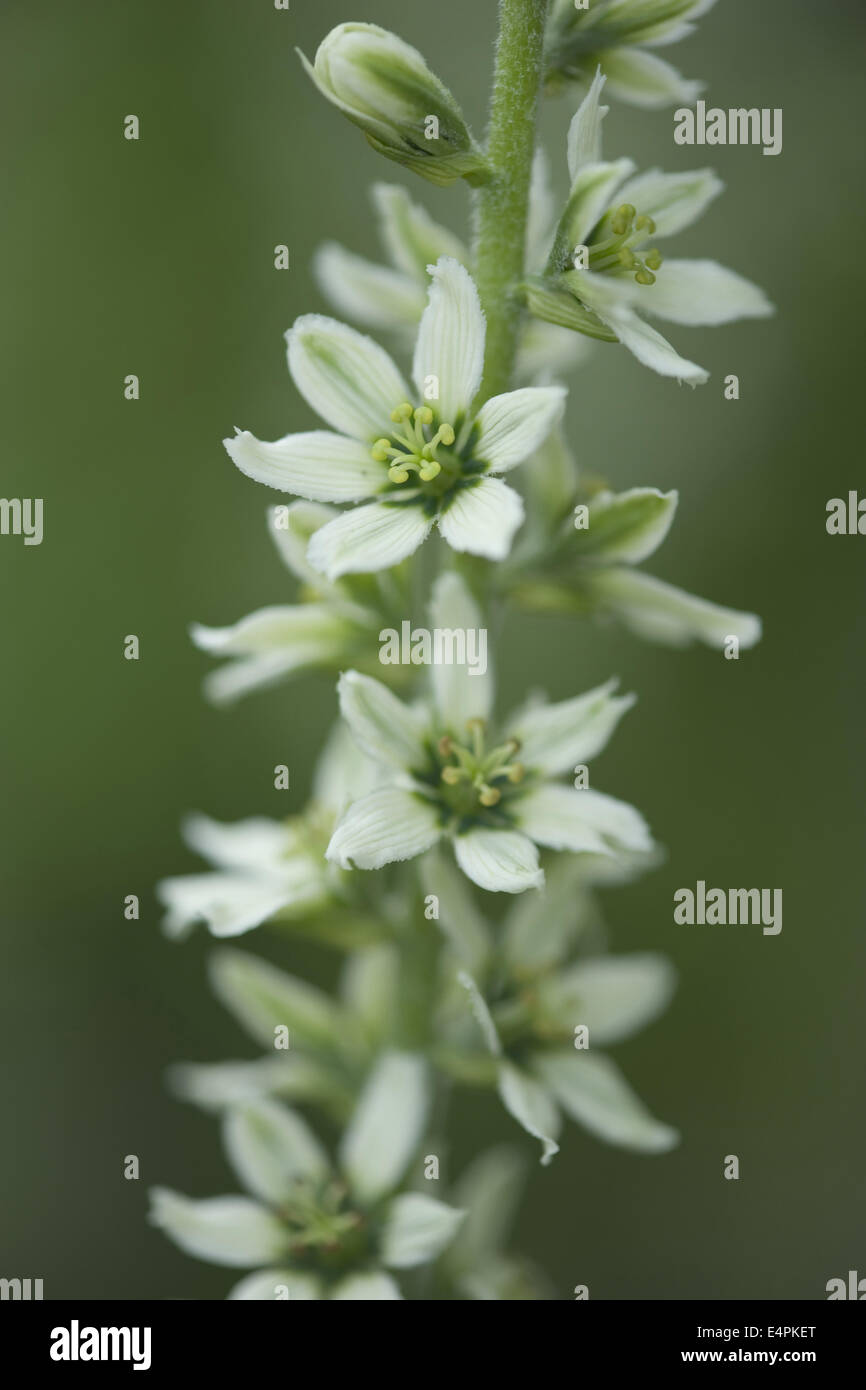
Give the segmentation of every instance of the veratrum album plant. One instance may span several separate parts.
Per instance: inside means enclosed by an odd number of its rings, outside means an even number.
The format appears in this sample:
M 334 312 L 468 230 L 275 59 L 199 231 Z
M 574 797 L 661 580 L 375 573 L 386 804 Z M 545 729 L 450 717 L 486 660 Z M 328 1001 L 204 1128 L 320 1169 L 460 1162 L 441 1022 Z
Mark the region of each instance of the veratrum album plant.
M 333 672 L 340 709 L 302 815 L 221 825 L 199 814 L 186 822 L 185 837 L 210 868 L 160 884 L 168 932 L 179 937 L 202 921 L 216 938 L 237 938 L 267 924 L 313 937 L 346 957 L 336 998 L 233 944 L 217 949 L 210 978 L 217 997 L 262 1050 L 258 1059 L 175 1067 L 174 1090 L 218 1115 L 238 1194 L 191 1198 L 163 1187 L 152 1192 L 152 1219 L 186 1253 L 239 1271 L 229 1298 L 527 1300 L 558 1297 L 541 1272 L 506 1243 L 532 1140 L 543 1167 L 555 1160 L 562 1125 L 577 1123 L 603 1143 L 658 1156 L 678 1143 L 677 1129 L 654 1115 L 605 1050 L 661 1014 L 674 990 L 673 969 L 661 955 L 602 951 L 594 889 L 636 876 L 659 858 L 644 814 L 596 787 L 596 761 L 635 701 L 612 681 L 553 704 L 533 692 L 514 710 L 497 701 L 492 616 L 510 608 L 612 618 L 661 645 L 756 643 L 760 622 L 660 582 L 640 569 L 671 529 L 678 497 L 649 485 L 621 492 L 577 473 L 564 423 L 568 375 L 586 350 L 616 360 L 626 350 L 657 375 L 697 387 L 708 377 L 653 325 L 713 325 L 772 312 L 760 289 L 715 261 L 668 258 L 666 241 L 701 217 L 723 188 L 712 170 L 670 174 L 603 153 L 604 96 L 648 106 L 690 100 L 697 90 L 655 51 L 687 34 L 713 0 L 600 0 L 585 9 L 563 0 L 502 0 L 487 140 L 471 133 L 456 99 L 408 42 L 370 23 L 340 24 L 303 63 L 318 93 L 341 110 L 377 153 L 436 188 L 465 178 L 475 199 L 471 237 L 447 229 L 400 184 L 377 182 L 370 191 L 381 234 L 381 264 L 332 241 L 317 252 L 315 274 L 337 317 L 305 313 L 287 331 L 289 375 L 311 411 L 310 429 L 269 443 L 246 427 L 224 442 L 230 459 L 250 479 L 282 496 L 268 513 L 271 538 L 298 583 L 298 602 L 267 606 L 223 629 L 193 628 L 196 645 L 219 658 L 206 692 L 220 703 L 312 669 Z M 439 1172 L 448 1139 L 448 1098 L 456 1086 L 491 1090 L 514 1121 L 515 1146 L 480 1152 L 464 1173 Z M 544 93 L 572 106 L 566 139 L 546 156 L 536 145 L 536 111 Z M 558 208 L 547 178 L 555 160 L 568 172 L 569 196 Z M 346 126 L 344 159 L 357 159 L 360 134 Z

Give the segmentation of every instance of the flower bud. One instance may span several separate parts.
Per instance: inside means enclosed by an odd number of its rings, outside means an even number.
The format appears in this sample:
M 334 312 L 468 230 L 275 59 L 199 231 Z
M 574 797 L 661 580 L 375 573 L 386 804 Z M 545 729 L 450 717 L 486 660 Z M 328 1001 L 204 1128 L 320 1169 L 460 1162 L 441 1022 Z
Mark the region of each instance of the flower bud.
M 438 184 L 448 184 L 463 176 L 471 183 L 484 182 L 488 176 L 485 158 L 470 134 L 459 107 L 451 93 L 429 69 L 420 53 L 395 35 L 373 24 L 343 23 L 331 31 L 318 47 L 314 65 L 300 54 L 306 69 L 323 95 L 364 131 L 370 144 L 381 153 Z

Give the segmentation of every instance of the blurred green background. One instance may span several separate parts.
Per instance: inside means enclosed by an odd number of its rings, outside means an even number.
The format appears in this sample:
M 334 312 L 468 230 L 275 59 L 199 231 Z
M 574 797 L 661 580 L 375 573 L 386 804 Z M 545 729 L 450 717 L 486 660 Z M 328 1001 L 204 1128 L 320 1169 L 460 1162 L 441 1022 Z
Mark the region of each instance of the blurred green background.
M 5 111 L 3 495 L 45 498 L 45 542 L 37 548 L 3 537 L 3 893 L 0 1275 L 44 1278 L 46 1297 L 223 1297 L 233 1275 L 188 1260 L 145 1224 L 145 1188 L 157 1181 L 201 1196 L 232 1189 L 211 1119 L 173 1101 L 163 1083 L 170 1061 L 255 1055 L 207 991 L 205 933 L 178 947 L 161 937 L 152 886 L 161 875 L 195 867 L 177 838 L 180 814 L 195 807 L 221 818 L 284 813 L 304 802 L 312 755 L 334 713 L 332 682 L 316 677 L 215 712 L 199 696 L 207 660 L 190 647 L 187 622 L 225 623 L 291 592 L 264 530 L 265 492 L 233 470 L 219 442 L 238 423 L 269 439 L 312 423 L 286 372 L 281 335 L 299 312 L 326 308 L 308 273 L 312 250 L 326 236 L 375 253 L 367 186 L 377 177 L 403 182 L 442 219 L 463 228 L 469 201 L 462 187 L 437 192 L 382 160 L 316 95 L 295 58 L 344 18 L 381 22 L 418 45 L 482 130 L 495 24 L 495 3 L 293 0 L 288 14 L 264 0 L 5 1 L 0 22 L 0 90 Z M 714 330 L 672 330 L 675 344 L 714 372 L 695 393 L 643 371 L 624 351 L 600 346 L 573 385 L 569 430 L 583 465 L 621 484 L 681 489 L 680 519 L 650 571 L 718 601 L 762 613 L 766 640 L 735 664 L 703 648 L 675 653 L 562 619 L 511 620 L 500 664 L 506 705 L 520 694 L 527 674 L 561 698 L 616 673 L 641 697 L 600 764 L 599 784 L 641 806 L 670 855 L 662 870 L 604 898 L 615 948 L 666 950 L 682 975 L 671 1012 L 615 1053 L 653 1111 L 685 1134 L 675 1154 L 652 1160 L 609 1149 L 572 1127 L 552 1168 L 535 1170 L 516 1236 L 567 1299 L 579 1281 L 597 1298 L 823 1298 L 827 1279 L 866 1264 L 863 1218 L 863 672 L 865 539 L 825 535 L 825 501 L 862 483 L 864 264 L 857 255 L 863 10 L 859 0 L 722 0 L 695 37 L 667 53 L 687 75 L 706 78 L 711 103 L 784 108 L 784 154 L 771 160 L 754 147 L 695 151 L 674 146 L 672 113 L 612 109 L 605 150 L 677 170 L 713 160 L 729 191 L 675 252 L 717 257 L 764 285 L 780 309 L 775 320 Z M 672 891 L 695 882 L 784 888 L 784 932 L 673 926 Z M 489 1137 L 524 1139 L 494 1103 L 472 1098 L 454 1110 L 454 1171 Z M 334 978 L 335 958 L 259 936 L 245 942 L 322 981 Z M 549 104 L 543 126 L 561 177 L 569 98 Z M 274 763 L 292 766 L 292 792 L 273 790 Z M 124 921 L 123 896 L 141 894 L 142 920 Z M 141 661 L 122 659 L 124 634 L 140 635 Z M 139 143 L 121 138 L 125 114 L 140 115 Z M 722 399 L 726 373 L 740 375 L 741 401 Z M 127 1153 L 140 1155 L 141 1182 L 122 1179 Z M 727 1153 L 740 1155 L 740 1182 L 722 1180 Z M 125 374 L 140 375 L 141 400 L 123 400 Z M 290 246 L 291 271 L 273 269 L 273 247 Z

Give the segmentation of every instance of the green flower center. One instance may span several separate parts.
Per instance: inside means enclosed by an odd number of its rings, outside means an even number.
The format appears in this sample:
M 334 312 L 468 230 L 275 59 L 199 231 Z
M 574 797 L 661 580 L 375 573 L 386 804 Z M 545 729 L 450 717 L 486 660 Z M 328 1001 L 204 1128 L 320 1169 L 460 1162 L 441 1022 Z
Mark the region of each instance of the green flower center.
M 589 268 L 596 272 L 633 275 L 636 282 L 641 285 L 655 284 L 656 274 L 664 262 L 657 248 L 650 248 L 640 256 L 635 253 L 634 246 L 641 244 L 657 230 L 654 220 L 646 214 L 639 214 L 632 204 L 625 203 L 607 213 L 594 232 L 594 239 L 589 246 Z
M 323 1185 L 298 1180 L 291 1196 L 278 1210 L 288 1228 L 289 1252 L 294 1266 L 324 1273 L 333 1272 L 357 1263 L 367 1255 L 370 1242 L 369 1223 L 362 1214 L 348 1206 L 346 1185 L 338 1180 L 332 1180 Z
M 512 738 L 488 751 L 486 744 L 486 726 L 482 719 L 471 719 L 467 725 L 468 741 L 462 744 L 448 734 L 441 738 L 437 746 L 440 763 L 439 774 L 442 794 L 451 810 L 460 817 L 497 806 L 509 790 L 521 782 L 525 775 L 525 767 L 514 758 L 520 747 L 519 740 Z
M 400 428 L 393 431 L 390 436 L 377 439 L 371 450 L 371 456 L 376 462 L 389 463 L 388 475 L 391 482 L 399 485 L 407 482 L 414 472 L 423 483 L 430 482 L 442 473 L 443 463 L 437 456 L 437 450 L 440 445 L 447 448 L 454 444 L 455 434 L 453 426 L 443 421 L 433 433 L 434 411 L 428 406 L 413 408 L 407 401 L 392 410 L 390 418 Z

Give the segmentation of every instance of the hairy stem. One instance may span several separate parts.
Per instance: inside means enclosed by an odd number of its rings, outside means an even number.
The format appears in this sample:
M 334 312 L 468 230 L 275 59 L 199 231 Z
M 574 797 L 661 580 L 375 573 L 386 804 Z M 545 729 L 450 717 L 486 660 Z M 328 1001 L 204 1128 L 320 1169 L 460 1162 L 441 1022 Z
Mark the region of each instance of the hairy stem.
M 480 189 L 477 196 L 475 254 L 475 276 L 487 322 L 485 371 L 480 394 L 482 399 L 508 390 L 514 360 L 521 307 L 513 290 L 523 271 L 527 213 L 535 136 L 535 124 L 542 73 L 543 43 L 548 0 L 500 0 L 500 23 L 489 124 L 487 154 L 494 173 L 491 181 Z

